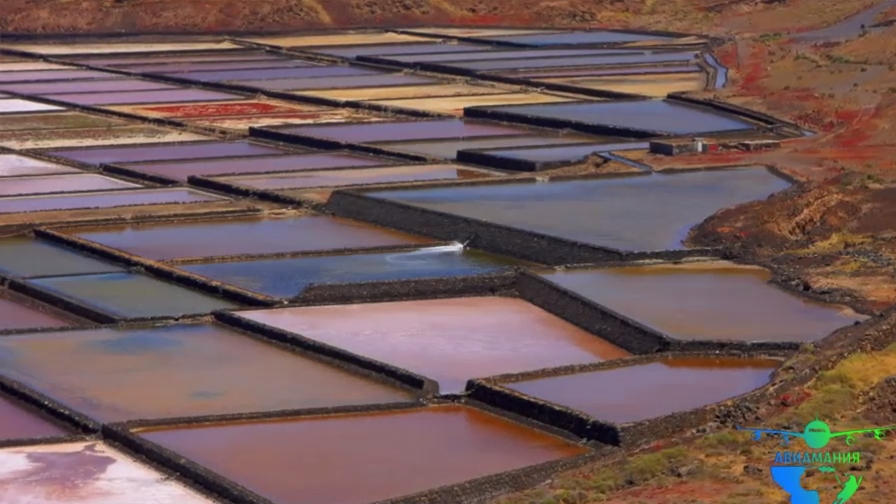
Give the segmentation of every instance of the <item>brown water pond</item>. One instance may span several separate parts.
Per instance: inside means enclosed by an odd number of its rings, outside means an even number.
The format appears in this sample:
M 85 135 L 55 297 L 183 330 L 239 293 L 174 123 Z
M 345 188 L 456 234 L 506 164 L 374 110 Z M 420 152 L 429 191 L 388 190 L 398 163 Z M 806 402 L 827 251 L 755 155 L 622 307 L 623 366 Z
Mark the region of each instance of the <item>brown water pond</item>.
M 771 273 L 764 269 L 721 262 L 664 265 L 567 271 L 545 274 L 544 278 L 621 314 L 675 338 L 686 340 L 793 341 L 813 341 L 823 338 L 836 329 L 866 318 L 846 308 L 823 304 L 805 299 L 769 284 Z
M 181 324 L 148 329 L 106 329 L 26 334 L 0 338 L 0 358 L 5 374 L 70 407 L 103 422 L 329 407 L 410 401 L 412 393 L 370 380 L 273 346 L 217 325 L 191 325 Z
M 781 361 L 769 359 L 751 359 L 724 357 L 673 357 L 649 363 L 535 379 L 504 384 L 508 388 L 539 399 L 579 411 L 597 419 L 617 423 L 635 422 L 702 407 L 729 399 L 747 393 L 768 383 L 773 372 L 781 365 Z
M 450 405 L 386 413 L 358 414 L 263 422 L 223 424 L 141 431 L 138 435 L 188 458 L 279 504 L 318 504 L 322 503 L 361 504 L 404 496 L 485 476 L 585 453 L 585 448 L 468 407 Z

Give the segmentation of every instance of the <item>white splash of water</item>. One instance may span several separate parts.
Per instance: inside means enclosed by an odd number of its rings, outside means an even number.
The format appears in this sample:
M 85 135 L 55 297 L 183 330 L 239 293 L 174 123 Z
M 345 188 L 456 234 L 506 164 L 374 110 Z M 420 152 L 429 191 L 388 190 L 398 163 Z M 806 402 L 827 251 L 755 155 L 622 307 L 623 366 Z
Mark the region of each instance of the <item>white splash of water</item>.
M 445 245 L 429 247 L 424 247 L 408 253 L 413 254 L 437 253 L 454 252 L 460 252 L 464 250 L 466 243 L 455 242 Z
M 393 263 L 400 262 L 411 262 L 423 258 L 420 256 L 429 256 L 435 254 L 462 253 L 465 249 L 466 243 L 457 242 L 453 242 L 445 245 L 426 247 L 411 251 L 394 254 L 387 256 L 386 260 Z

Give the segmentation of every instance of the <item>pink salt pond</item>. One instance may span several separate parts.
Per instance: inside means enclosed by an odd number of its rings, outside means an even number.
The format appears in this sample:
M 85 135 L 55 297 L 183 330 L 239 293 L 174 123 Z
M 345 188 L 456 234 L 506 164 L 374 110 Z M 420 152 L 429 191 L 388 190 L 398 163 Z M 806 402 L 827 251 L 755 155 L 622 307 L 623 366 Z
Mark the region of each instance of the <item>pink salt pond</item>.
M 67 194 L 33 195 L 0 198 L 0 213 L 20 213 L 48 211 L 111 208 L 118 207 L 171 204 L 179 203 L 183 204 L 219 201 L 226 201 L 214 195 L 185 188 L 171 187 L 173 188 L 134 189 L 126 191 L 102 191 Z
M 586 453 L 587 449 L 564 440 L 471 408 L 457 405 L 448 405 L 399 411 L 263 421 L 138 430 L 138 435 L 204 466 L 272 502 L 279 504 L 364 504 L 402 497 L 499 473 Z
M 185 181 L 191 176 L 213 176 L 233 174 L 287 172 L 345 167 L 377 166 L 389 163 L 385 159 L 345 152 L 325 153 L 268 156 L 236 157 L 195 161 L 173 161 L 158 163 L 138 163 L 122 165 L 130 169 L 170 179 Z M 302 177 L 294 173 L 290 176 Z
M 7 398 L 0 396 L 0 442 L 19 439 L 31 439 L 62 436 L 68 434 L 65 430 L 40 416 L 35 412 L 31 411 Z
M 395 366 L 437 380 L 441 393 L 461 393 L 469 379 L 566 365 L 592 363 L 629 356 L 628 352 L 520 299 L 501 297 L 461 298 L 258 310 L 239 312 L 244 318 L 297 334 L 346 351 Z
M 90 93 L 49 94 L 45 96 L 54 100 L 80 105 L 108 105 L 131 104 L 162 103 L 200 101 L 213 101 L 236 100 L 242 96 L 199 89 L 192 89 L 176 88 L 174 89 L 162 89 L 142 91 Z
M 452 180 L 488 177 L 497 173 L 451 164 L 431 164 L 361 169 L 308 171 L 301 173 L 285 173 L 277 175 L 243 175 L 217 178 L 217 180 L 244 187 L 263 190 L 274 190 L 378 184 L 440 180 Z
M 83 173 L 85 174 L 63 174 L 50 176 L 18 177 L 3 181 L 0 185 L 0 196 L 9 196 L 33 194 L 63 193 L 134 188 L 141 187 L 140 185 L 123 181 L 109 177 L 95 174 Z
M 24 176 L 44 175 L 70 173 L 79 173 L 79 170 L 66 166 L 26 157 L 14 154 L 0 154 L 0 178 Z M 2 182 L 5 185 L 7 181 Z
M 5 330 L 10 330 L 52 327 L 56 328 L 69 326 L 72 322 L 59 315 L 48 312 L 34 306 L 30 306 L 16 301 L 10 298 L 8 294 L 0 293 L 0 331 Z

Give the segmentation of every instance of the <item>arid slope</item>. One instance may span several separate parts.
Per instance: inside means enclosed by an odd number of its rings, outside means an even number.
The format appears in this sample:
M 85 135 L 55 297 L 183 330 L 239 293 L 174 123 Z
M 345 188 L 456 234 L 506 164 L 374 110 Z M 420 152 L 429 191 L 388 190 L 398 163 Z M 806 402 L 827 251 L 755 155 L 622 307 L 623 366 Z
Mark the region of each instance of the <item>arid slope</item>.
M 721 34 L 728 32 L 781 31 L 824 25 L 866 5 L 872 0 L 839 1 L 835 0 L 551 0 L 520 0 L 513 2 L 493 0 L 254 0 L 250 2 L 243 0 L 96 0 L 4 0 L 0 31 L 11 33 L 56 33 L 244 31 L 265 31 L 356 26 L 394 26 L 414 24 L 473 24 L 587 26 L 612 26 Z

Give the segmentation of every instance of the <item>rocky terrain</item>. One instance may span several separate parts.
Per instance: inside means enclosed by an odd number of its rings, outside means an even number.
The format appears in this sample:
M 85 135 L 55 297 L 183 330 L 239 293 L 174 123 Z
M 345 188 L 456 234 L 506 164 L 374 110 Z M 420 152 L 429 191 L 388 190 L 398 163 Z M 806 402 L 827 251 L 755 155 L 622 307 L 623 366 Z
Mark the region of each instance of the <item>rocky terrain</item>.
M 64 33 L 173 32 L 222 31 L 267 31 L 354 26 L 432 24 L 476 24 L 576 26 L 613 26 L 719 34 L 732 33 L 771 32 L 825 25 L 873 2 L 869 0 L 842 1 L 827 0 L 521 0 L 511 3 L 494 0 L 258 0 L 250 2 L 238 0 L 69 0 L 4 0 L 0 30 L 9 33 Z M 799 20 L 800 26 L 794 26 L 794 20 Z

